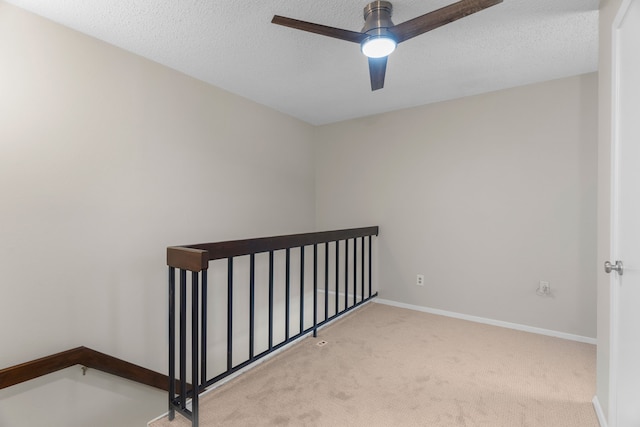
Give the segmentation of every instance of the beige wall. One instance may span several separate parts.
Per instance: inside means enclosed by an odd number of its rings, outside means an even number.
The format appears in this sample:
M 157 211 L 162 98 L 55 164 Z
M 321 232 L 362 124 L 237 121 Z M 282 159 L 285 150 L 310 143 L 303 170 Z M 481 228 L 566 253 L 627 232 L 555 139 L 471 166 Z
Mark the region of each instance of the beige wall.
M 610 230 L 611 142 L 612 126 L 611 122 L 612 104 L 612 28 L 613 22 L 622 3 L 622 0 L 603 0 L 600 7 L 599 80 L 599 126 L 598 159 L 598 250 L 597 264 L 598 296 L 597 308 L 598 324 L 597 330 L 598 342 L 597 367 L 597 398 L 606 417 L 609 412 L 609 406 L 610 316 L 610 299 L 609 276 L 605 274 L 601 266 L 605 261 L 610 259 Z
M 597 77 L 594 73 L 320 127 L 316 129 L 316 208 L 319 229 L 366 224 L 379 224 L 379 284 L 381 297 L 389 300 L 590 337 L 596 336 L 596 280 L 594 267 L 596 252 Z M 549 299 L 535 295 L 539 280 L 550 281 L 554 296 Z M 417 273 L 426 275 L 425 287 L 415 286 Z
M 80 345 L 85 345 L 158 371 L 166 371 L 166 281 L 165 248 L 170 245 L 309 231 L 315 226 L 314 181 L 311 126 L 15 8 L 0 1 L 0 243 L 2 350 L 0 354 L 0 368 Z

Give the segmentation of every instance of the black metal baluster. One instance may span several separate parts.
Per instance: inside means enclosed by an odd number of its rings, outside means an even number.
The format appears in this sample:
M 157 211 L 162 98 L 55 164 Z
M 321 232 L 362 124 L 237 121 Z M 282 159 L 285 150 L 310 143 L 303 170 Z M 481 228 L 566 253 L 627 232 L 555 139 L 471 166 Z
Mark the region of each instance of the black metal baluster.
M 290 248 L 287 248 L 286 251 L 285 270 L 286 268 L 285 277 L 285 313 L 285 339 L 288 340 L 289 338 L 290 316 Z
M 187 383 L 186 372 L 186 319 L 187 315 L 186 296 L 186 277 L 187 279 L 186 270 L 182 269 L 180 271 L 180 326 L 179 338 L 180 344 L 180 358 L 179 362 L 180 368 L 180 405 L 181 409 L 186 408 L 186 394 L 187 392 L 186 387 Z
M 199 306 L 198 302 L 199 292 L 199 272 L 192 272 L 192 277 L 191 281 L 192 287 L 192 319 L 191 317 L 192 329 L 191 343 L 192 347 L 191 352 L 192 358 L 191 362 L 192 366 L 192 427 L 198 427 L 199 421 L 199 363 L 198 359 L 199 351 L 198 347 L 199 337 L 199 331 L 198 327 L 199 321 Z
M 227 315 L 227 371 L 231 371 L 232 367 L 232 359 L 233 351 L 232 353 L 233 337 L 232 338 L 233 330 L 232 326 L 233 318 L 233 258 L 229 257 L 228 260 L 228 274 Z
M 339 247 L 340 245 L 339 240 L 334 243 L 336 243 L 335 260 L 335 311 L 334 315 L 337 315 L 339 311 Z
M 274 294 L 274 252 L 270 250 L 269 255 L 269 320 L 268 343 L 268 347 L 270 351 L 273 347 L 273 320 L 274 312 L 273 314 Z
M 349 289 L 348 282 L 348 259 L 349 261 L 348 255 L 349 243 L 348 245 L 349 239 L 345 239 L 345 310 L 349 307 L 348 302 L 348 293 Z
M 314 246 L 314 262 L 313 267 L 314 271 L 313 286 L 313 337 L 317 337 L 317 301 L 318 281 L 318 277 L 317 258 L 318 254 L 317 247 L 317 242 Z
M 202 284 L 201 321 L 201 341 L 202 345 L 201 350 L 201 384 L 205 384 L 207 379 L 207 331 L 207 315 L 208 307 L 207 300 L 208 270 L 202 270 Z
M 168 415 L 170 421 L 175 418 L 174 402 L 175 396 L 175 380 L 176 382 L 175 373 L 175 292 L 175 267 L 169 267 L 168 279 L 169 285 L 169 365 L 168 369 L 169 375 L 169 411 Z
M 365 237 L 361 237 L 361 257 L 360 255 L 361 263 L 361 301 L 363 301 L 365 297 L 365 257 L 364 259 L 365 253 Z
M 369 275 L 368 279 L 369 281 L 369 297 L 371 297 L 372 293 L 372 236 L 369 236 L 369 265 L 368 263 Z
M 329 296 L 329 242 L 326 242 L 325 245 L 325 296 L 324 306 L 325 322 L 329 316 L 328 312 Z
M 357 301 L 357 241 L 355 237 L 353 240 L 353 293 L 354 291 L 353 298 L 353 305 L 355 305 Z
M 301 262 L 300 269 L 300 320 L 299 318 L 300 328 L 299 333 L 302 334 L 304 330 L 304 271 L 304 267 L 305 263 L 304 256 L 304 245 L 300 249 L 300 258 Z
M 249 338 L 249 357 L 251 360 L 254 356 L 254 346 L 255 324 L 255 254 L 252 253 L 250 256 L 250 303 Z

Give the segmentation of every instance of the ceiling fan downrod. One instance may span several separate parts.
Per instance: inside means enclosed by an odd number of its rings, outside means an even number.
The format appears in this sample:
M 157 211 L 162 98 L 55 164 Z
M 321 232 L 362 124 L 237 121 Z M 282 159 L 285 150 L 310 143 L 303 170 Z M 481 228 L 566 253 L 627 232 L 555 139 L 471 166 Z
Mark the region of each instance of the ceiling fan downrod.
M 392 4 L 387 1 L 375 1 L 368 4 L 364 9 L 364 15 L 365 23 L 361 33 L 365 34 L 366 38 L 361 43 L 361 50 L 366 57 L 373 58 L 382 58 L 387 56 L 393 52 L 397 45 L 397 39 L 393 33 L 388 29 L 394 26 L 391 19 L 392 11 Z
M 394 25 L 391 19 L 393 8 L 391 3 L 387 1 L 373 1 L 364 7 L 364 14 L 365 24 L 361 31 L 363 33 L 369 34 L 369 31 L 383 28 L 387 29 L 393 27 Z

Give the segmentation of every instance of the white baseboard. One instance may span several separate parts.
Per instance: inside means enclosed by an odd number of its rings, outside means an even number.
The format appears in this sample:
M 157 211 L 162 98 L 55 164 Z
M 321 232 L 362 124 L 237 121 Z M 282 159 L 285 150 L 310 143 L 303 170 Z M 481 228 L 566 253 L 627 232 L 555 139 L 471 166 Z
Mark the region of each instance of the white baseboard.
M 594 338 L 545 329 L 524 325 L 475 316 L 426 307 L 392 301 L 379 298 L 372 300 L 377 303 L 403 308 L 439 315 L 480 323 L 533 333 L 565 339 L 595 345 L 598 341 Z
M 593 400 L 592 401 L 599 423 L 600 427 L 608 427 L 607 421 L 597 396 L 594 396 Z

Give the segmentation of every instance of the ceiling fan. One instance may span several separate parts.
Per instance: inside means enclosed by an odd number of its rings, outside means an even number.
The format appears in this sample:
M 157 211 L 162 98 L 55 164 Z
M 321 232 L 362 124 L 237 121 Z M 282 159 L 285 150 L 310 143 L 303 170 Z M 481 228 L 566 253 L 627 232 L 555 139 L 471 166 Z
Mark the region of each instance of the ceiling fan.
M 352 31 L 308 22 L 276 15 L 272 19 L 272 23 L 360 44 L 363 54 L 368 57 L 369 68 L 372 91 L 383 89 L 388 55 L 395 50 L 396 45 L 409 39 L 444 25 L 502 2 L 504 0 L 462 0 L 457 2 L 396 25 L 391 21 L 392 5 L 389 1 L 373 1 L 364 8 L 365 25 L 360 32 Z

